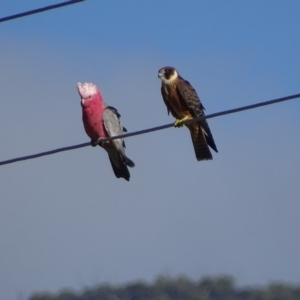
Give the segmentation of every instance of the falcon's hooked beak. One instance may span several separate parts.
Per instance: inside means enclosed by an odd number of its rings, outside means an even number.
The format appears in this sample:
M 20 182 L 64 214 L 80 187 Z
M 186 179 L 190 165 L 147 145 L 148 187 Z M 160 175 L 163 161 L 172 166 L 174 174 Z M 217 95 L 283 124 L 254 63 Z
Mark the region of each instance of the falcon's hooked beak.
M 158 77 L 160 78 L 164 77 L 165 73 L 164 69 L 163 71 L 162 69 L 160 72 L 159 70 Z

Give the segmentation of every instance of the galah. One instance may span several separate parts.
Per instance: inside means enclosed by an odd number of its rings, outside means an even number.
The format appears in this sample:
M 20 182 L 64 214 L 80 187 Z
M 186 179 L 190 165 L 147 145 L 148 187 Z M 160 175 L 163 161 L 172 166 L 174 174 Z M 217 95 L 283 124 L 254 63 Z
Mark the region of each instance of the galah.
M 120 115 L 115 107 L 107 106 L 104 102 L 101 93 L 95 84 L 91 83 L 83 83 L 85 84 L 78 83 L 77 86 L 79 94 L 81 98 L 82 113 L 82 117 L 84 128 L 88 136 L 90 137 L 92 146 L 96 146 L 98 145 L 102 147 L 107 151 L 114 173 L 117 178 L 123 178 L 129 182 L 130 174 L 127 166 L 131 167 L 135 166 L 134 162 L 127 157 L 125 153 L 125 144 L 123 139 L 117 139 L 110 141 L 103 142 L 103 139 L 122 134 L 127 131 L 120 123 Z

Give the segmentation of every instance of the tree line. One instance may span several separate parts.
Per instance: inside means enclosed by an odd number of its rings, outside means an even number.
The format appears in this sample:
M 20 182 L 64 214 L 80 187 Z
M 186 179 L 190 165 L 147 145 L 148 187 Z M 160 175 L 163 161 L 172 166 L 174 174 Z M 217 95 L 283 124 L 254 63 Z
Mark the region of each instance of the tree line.
M 229 276 L 221 276 L 217 277 L 207 277 L 203 278 L 199 281 L 195 281 L 185 277 L 172 278 L 168 277 L 159 277 L 152 283 L 148 283 L 140 281 L 123 285 L 118 285 L 102 284 L 93 288 L 89 288 L 81 292 L 75 292 L 71 290 L 63 290 L 58 293 L 50 293 L 46 292 L 33 294 L 28 300 L 300 300 L 300 285 L 295 286 L 281 283 L 272 283 L 266 286 L 260 287 L 245 287 L 241 288 L 237 287 L 233 278 Z

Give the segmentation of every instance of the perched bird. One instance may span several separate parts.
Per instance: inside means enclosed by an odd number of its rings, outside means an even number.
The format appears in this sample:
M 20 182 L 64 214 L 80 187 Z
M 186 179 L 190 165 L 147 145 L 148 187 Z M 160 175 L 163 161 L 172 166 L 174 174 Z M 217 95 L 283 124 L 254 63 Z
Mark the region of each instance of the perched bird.
M 164 67 L 159 70 L 158 75 L 162 82 L 161 90 L 162 96 L 168 111 L 168 115 L 170 112 L 176 119 L 174 126 L 177 127 L 182 127 L 184 121 L 190 119 L 202 116 L 204 116 L 204 108 L 195 90 L 190 83 L 181 77 L 176 69 L 172 67 Z M 213 158 L 208 145 L 216 152 L 218 151 L 209 127 L 207 122 L 205 119 L 200 121 L 191 123 L 185 125 L 189 128 L 197 160 L 199 161 L 204 160 L 210 160 Z
M 123 139 L 117 139 L 110 141 L 103 142 L 103 139 L 114 136 L 123 134 L 126 130 L 120 123 L 120 115 L 116 109 L 105 104 L 101 94 L 97 86 L 92 83 L 83 83 L 85 84 L 78 83 L 77 86 L 79 94 L 81 98 L 82 114 L 82 118 L 85 130 L 87 134 L 91 139 L 92 146 L 100 145 L 102 147 L 107 151 L 114 173 L 117 178 L 123 178 L 129 182 L 130 174 L 127 166 L 131 167 L 135 166 L 134 162 L 129 159 L 125 154 L 125 144 Z

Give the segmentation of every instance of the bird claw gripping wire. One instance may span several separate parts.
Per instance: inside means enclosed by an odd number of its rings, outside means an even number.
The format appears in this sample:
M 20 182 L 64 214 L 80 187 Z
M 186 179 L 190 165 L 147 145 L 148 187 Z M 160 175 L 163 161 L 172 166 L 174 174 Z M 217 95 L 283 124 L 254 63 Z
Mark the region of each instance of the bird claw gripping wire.
M 95 140 L 91 140 L 91 143 L 92 147 L 96 147 L 98 145 L 102 147 L 106 141 L 105 138 L 99 137 L 99 138 Z
M 187 119 L 191 119 L 187 116 L 181 119 L 176 119 L 175 123 L 174 121 L 174 126 L 175 128 L 179 128 L 184 126 L 184 121 L 189 120 Z

